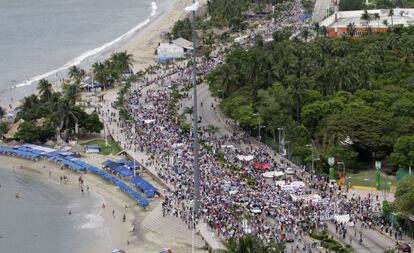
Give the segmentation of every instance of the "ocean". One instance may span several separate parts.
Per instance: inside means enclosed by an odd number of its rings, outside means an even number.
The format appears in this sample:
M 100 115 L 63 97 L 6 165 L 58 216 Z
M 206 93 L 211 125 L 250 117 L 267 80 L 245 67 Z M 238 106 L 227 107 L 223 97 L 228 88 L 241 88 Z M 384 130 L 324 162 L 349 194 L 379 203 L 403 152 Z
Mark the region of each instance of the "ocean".
M 13 171 L 9 169 L 0 168 L 0 252 L 9 253 L 43 253 L 47 252 L 60 253 L 67 253 L 80 252 L 84 249 L 93 246 L 100 238 L 103 227 L 103 219 L 100 214 L 103 201 L 102 197 L 92 192 L 82 194 L 77 187 L 66 186 L 51 180 L 41 181 L 34 173 L 22 171 L 18 169 Z M 22 196 L 19 200 L 15 196 L 18 191 Z M 67 214 L 72 209 L 72 215 Z
M 14 101 L 32 93 L 36 90 L 37 81 L 42 78 L 46 78 L 55 84 L 61 79 L 66 77 L 66 68 L 78 64 L 82 67 L 86 67 L 108 56 L 110 51 L 118 47 L 145 25 L 149 23 L 172 6 L 173 0 L 39 0 L 35 1 L 29 0 L 12 1 L 8 0 L 0 0 L 0 105 L 5 106 L 9 105 L 13 97 Z

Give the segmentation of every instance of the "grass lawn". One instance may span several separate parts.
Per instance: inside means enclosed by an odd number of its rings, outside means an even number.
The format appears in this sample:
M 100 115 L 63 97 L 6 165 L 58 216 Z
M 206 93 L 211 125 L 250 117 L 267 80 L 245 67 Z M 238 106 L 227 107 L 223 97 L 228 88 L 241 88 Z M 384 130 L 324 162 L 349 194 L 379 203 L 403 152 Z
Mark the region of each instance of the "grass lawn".
M 351 182 L 351 185 L 376 187 L 375 180 L 376 174 L 375 170 L 365 170 L 358 173 L 347 172 L 346 176 L 347 182 Z M 381 188 L 381 189 L 385 189 L 389 190 L 390 185 L 391 186 L 395 186 L 397 182 L 395 176 L 388 176 L 384 174 L 381 174 L 380 182 Z
M 117 143 L 110 139 L 108 139 L 108 145 L 107 147 L 104 139 L 97 139 L 90 141 L 81 144 L 84 145 L 90 145 L 95 144 L 101 146 L 102 150 L 99 154 L 106 155 L 115 154 L 121 151 L 121 149 L 118 145 Z

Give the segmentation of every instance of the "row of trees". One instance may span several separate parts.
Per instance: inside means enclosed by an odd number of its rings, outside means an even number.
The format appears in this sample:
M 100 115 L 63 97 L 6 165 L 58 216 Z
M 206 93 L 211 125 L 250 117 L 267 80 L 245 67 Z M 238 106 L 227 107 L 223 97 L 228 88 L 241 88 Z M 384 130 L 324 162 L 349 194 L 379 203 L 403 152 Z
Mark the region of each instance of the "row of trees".
M 371 4 L 375 6 L 376 9 L 380 9 L 399 8 L 411 8 L 414 6 L 414 2 L 411 0 L 376 0 L 371 3 Z M 360 10 L 370 8 L 370 6 L 367 6 L 365 0 L 345 0 L 339 2 L 339 7 L 341 11 L 358 10 Z
M 358 40 L 352 40 L 348 38 L 330 39 L 319 37 L 308 43 L 297 40 L 288 40 L 290 34 L 286 32 L 278 32 L 274 34 L 274 41 L 269 43 L 259 43 L 248 51 L 238 47 L 227 55 L 225 63 L 209 74 L 207 80 L 213 93 L 224 98 L 221 106 L 225 113 L 238 121 L 243 128 L 256 132 L 260 124 L 265 127 L 262 136 L 271 137 L 273 143 L 276 143 L 277 129 L 283 126 L 290 142 L 289 152 L 303 160 L 310 159 L 311 151 L 306 145 L 313 142 L 317 148 L 317 154 L 323 158 L 333 155 L 349 164 L 351 168 L 365 166 L 374 159 L 388 159 L 394 148 L 395 141 L 402 136 L 412 135 L 414 131 L 414 91 L 413 87 L 414 27 L 395 29 L 389 33 L 367 35 Z
M 50 138 L 59 139 L 61 136 L 65 139 L 78 134 L 82 132 L 86 133 L 99 132 L 103 129 L 103 124 L 99 121 L 99 116 L 95 113 L 90 114 L 86 113 L 84 109 L 75 103 L 80 99 L 80 92 L 79 85 L 75 84 L 66 84 L 62 93 L 53 91 L 52 84 L 48 81 L 43 79 L 39 81 L 38 88 L 39 95 L 34 94 L 24 98 L 19 108 L 20 110 L 16 117 L 16 121 L 23 119 L 25 122 L 20 125 L 19 130 L 16 134 L 15 137 L 26 142 L 43 142 Z
M 211 18 L 211 22 L 212 22 L 214 26 L 223 27 L 230 27 L 241 23 L 243 19 L 242 14 L 245 11 L 253 4 L 260 8 L 266 4 L 279 4 L 284 2 L 284 0 L 208 0 L 207 3 L 208 12 Z
M 103 124 L 100 122 L 99 117 L 96 113 L 88 114 L 77 102 L 81 100 L 81 92 L 80 85 L 86 76 L 86 71 L 77 66 L 73 66 L 69 68 L 68 75 L 69 79 L 64 83 L 62 92 L 55 92 L 50 82 L 45 79 L 40 80 L 38 84 L 38 95 L 33 94 L 24 98 L 19 108 L 20 110 L 16 117 L 16 122 L 22 119 L 25 121 L 20 125 L 19 130 L 16 134 L 15 138 L 28 142 L 43 142 L 51 138 L 59 139 L 61 136 L 66 140 L 72 136 L 76 136 L 80 133 L 87 133 L 100 132 L 103 128 Z M 124 73 L 128 71 L 132 68 L 134 62 L 131 54 L 124 51 L 113 53 L 106 61 L 94 63 L 92 71 L 94 79 L 102 84 L 104 89 L 111 86 L 117 81 L 120 81 Z

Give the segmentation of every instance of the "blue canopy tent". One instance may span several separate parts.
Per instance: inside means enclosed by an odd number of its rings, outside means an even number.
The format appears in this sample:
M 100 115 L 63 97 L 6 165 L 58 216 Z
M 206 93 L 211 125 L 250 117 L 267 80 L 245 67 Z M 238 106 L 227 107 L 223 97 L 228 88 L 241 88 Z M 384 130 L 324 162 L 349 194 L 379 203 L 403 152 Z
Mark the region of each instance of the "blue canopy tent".
M 153 197 L 158 190 L 157 188 L 156 188 L 151 184 L 140 176 L 136 176 L 132 178 L 131 182 L 138 188 L 144 192 L 146 196 L 150 198 Z
M 126 165 L 128 162 L 129 161 L 125 159 L 121 159 L 117 161 L 116 162 L 116 163 Z
M 138 168 L 141 164 L 137 161 L 130 161 L 127 163 L 127 167 L 132 168 Z
M 51 158 L 54 162 L 65 165 L 73 170 L 78 171 L 82 171 L 86 170 L 90 171 L 111 182 L 120 188 L 124 192 L 137 201 L 138 204 L 146 208 L 149 204 L 148 200 L 139 193 L 127 185 L 116 177 L 107 172 L 76 158 L 72 156 L 74 153 L 59 150 L 57 151 L 52 151 L 52 152 L 33 149 L 27 146 L 21 146 L 14 148 L 0 148 L 0 154 L 12 154 L 16 155 L 20 157 L 29 158 L 36 158 L 41 156 Z M 121 160 L 122 164 L 114 162 L 107 160 L 105 162 L 111 170 L 114 170 L 120 174 L 121 176 L 128 177 L 133 175 L 133 172 L 123 165 L 129 162 L 126 160 Z
M 112 160 L 105 160 L 102 164 L 102 166 L 107 167 L 109 164 L 114 163 Z

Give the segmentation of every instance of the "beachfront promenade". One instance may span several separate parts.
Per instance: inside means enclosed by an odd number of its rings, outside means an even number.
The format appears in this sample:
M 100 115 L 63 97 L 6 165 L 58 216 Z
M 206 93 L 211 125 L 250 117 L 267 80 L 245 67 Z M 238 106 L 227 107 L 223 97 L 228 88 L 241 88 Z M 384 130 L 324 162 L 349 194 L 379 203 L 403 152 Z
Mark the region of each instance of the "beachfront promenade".
M 190 229 L 178 218 L 168 216 L 162 217 L 161 204 L 152 210 L 145 219 L 143 224 L 148 229 L 154 232 L 171 236 L 187 244 L 192 245 L 192 234 Z M 113 124 L 107 123 L 106 126 L 114 140 L 116 140 L 130 157 L 140 162 L 145 168 L 149 175 L 153 178 L 155 182 L 163 187 L 164 191 L 160 189 L 160 194 L 164 196 L 167 189 L 174 190 L 175 187 L 159 178 L 155 161 L 145 152 L 136 151 L 129 149 L 124 145 L 127 140 L 124 132 L 114 122 Z M 212 249 L 224 249 L 222 242 L 215 237 L 206 224 L 200 222 L 198 229 L 199 235 L 195 234 L 195 245 L 200 248 L 204 246 L 206 242 Z M 118 111 L 111 107 L 111 103 L 116 100 L 117 94 L 117 90 L 110 90 L 105 97 L 105 101 L 100 103 L 103 108 L 108 109 L 115 115 L 114 118 L 118 118 Z M 156 89 L 159 87 L 155 84 L 149 86 L 143 87 L 143 92 L 149 89 Z M 205 243 L 201 241 L 204 239 Z

